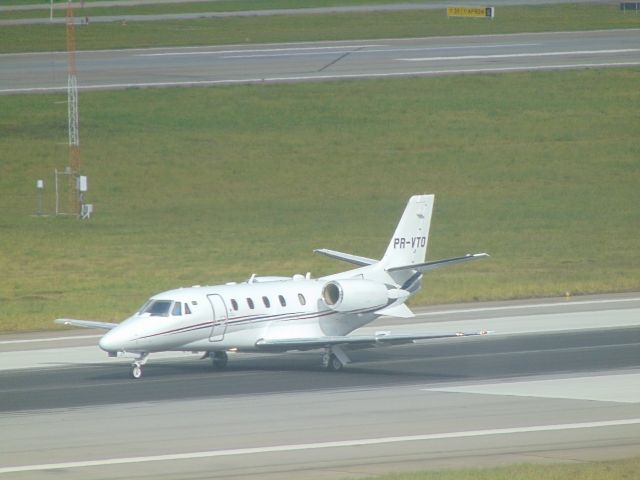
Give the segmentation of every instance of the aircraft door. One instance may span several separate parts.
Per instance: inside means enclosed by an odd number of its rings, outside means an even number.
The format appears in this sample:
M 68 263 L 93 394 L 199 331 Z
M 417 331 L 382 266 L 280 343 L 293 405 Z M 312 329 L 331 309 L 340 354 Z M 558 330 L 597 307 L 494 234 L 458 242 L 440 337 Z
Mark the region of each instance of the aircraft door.
M 218 342 L 223 340 L 226 331 L 228 315 L 226 305 L 221 296 L 216 294 L 212 294 L 207 296 L 213 311 L 213 319 L 212 328 L 209 339 L 212 342 Z

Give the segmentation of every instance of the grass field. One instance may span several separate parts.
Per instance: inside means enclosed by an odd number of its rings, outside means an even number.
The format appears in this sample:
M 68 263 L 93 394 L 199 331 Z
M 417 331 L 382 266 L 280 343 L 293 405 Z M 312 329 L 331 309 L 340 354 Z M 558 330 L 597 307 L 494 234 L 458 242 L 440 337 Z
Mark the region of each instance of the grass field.
M 98 5 L 91 5 L 92 1 L 86 3 L 87 8 L 74 8 L 75 14 L 82 17 L 86 15 L 127 15 L 198 12 L 225 12 L 301 8 L 389 4 L 406 3 L 406 0 L 213 0 L 215 1 L 163 3 L 142 5 L 121 5 L 110 7 L 102 7 Z M 17 18 L 36 18 L 49 17 L 50 7 L 50 2 L 43 3 L 41 1 L 35 4 L 42 6 L 40 9 L 31 9 L 22 13 L 14 12 L 7 12 L 2 15 L 2 19 Z M 66 2 L 54 2 L 54 17 L 64 17 L 66 13 Z M 439 0 L 419 0 L 411 3 L 433 3 Z
M 403 3 L 407 3 L 407 0 L 211 0 L 202 2 L 192 2 L 209 4 L 211 8 L 221 9 L 223 11 L 253 10 L 262 9 L 285 8 L 302 8 L 322 6 L 351 5 L 369 5 Z M 39 5 L 44 9 L 50 8 L 50 0 L 5 0 L 2 6 L 19 5 Z M 66 1 L 62 0 L 54 0 L 54 7 L 61 9 L 66 8 Z M 412 0 L 411 3 L 432 3 L 440 0 Z M 85 0 L 85 4 L 89 4 L 105 0 Z M 174 2 L 178 4 L 188 5 L 188 2 Z M 129 0 L 118 0 L 122 3 L 126 3 Z M 163 5 L 170 5 L 170 2 Z
M 480 34 L 621 28 L 640 28 L 640 15 L 622 14 L 616 5 L 582 5 L 565 4 L 515 7 L 500 7 L 494 20 L 455 18 L 446 18 L 444 11 L 381 12 L 364 14 L 295 15 L 291 16 L 217 18 L 177 21 L 135 22 L 84 25 L 77 29 L 77 46 L 83 50 L 120 48 L 273 42 L 419 37 L 441 35 Z M 0 53 L 36 51 L 58 51 L 66 49 L 65 30 L 63 25 L 0 26 Z
M 487 250 L 493 258 L 428 274 L 423 291 L 414 303 L 526 297 L 640 289 L 640 154 L 637 139 L 640 69 L 618 69 L 284 85 L 144 90 L 82 93 L 80 99 L 83 170 L 90 178 L 89 200 L 97 209 L 92 221 L 31 217 L 36 208 L 35 179 L 46 179 L 46 205 L 51 210 L 53 169 L 67 164 L 65 96 L 60 95 L 0 96 L 0 187 L 3 193 L 0 199 L 0 301 L 3 307 L 0 331 L 48 328 L 57 316 L 118 320 L 130 313 L 150 294 L 173 287 L 245 279 L 251 274 L 289 274 L 311 270 L 316 276 L 347 268 L 344 264 L 311 254 L 312 248 L 325 247 L 377 258 L 382 254 L 408 197 L 415 193 L 436 193 L 429 259 Z
M 481 468 L 461 470 L 448 470 L 419 473 L 376 476 L 375 480 L 569 480 L 635 480 L 640 469 L 640 457 L 634 457 L 629 459 L 601 462 L 593 462 L 586 464 L 540 465 L 519 465 L 491 468 Z
M 49 8 L 51 0 L 3 0 L 2 6 L 30 5 L 40 5 L 44 8 Z M 66 4 L 66 0 L 53 0 L 55 8 L 62 8 Z M 97 2 L 101 0 L 83 0 L 87 3 Z
M 49 8 L 51 0 L 5 0 L 2 2 L 2 6 L 10 6 L 33 5 L 39 5 L 43 8 Z M 57 8 L 62 8 L 63 4 L 66 4 L 66 2 L 62 0 L 54 0 L 54 6 Z M 86 3 L 98 1 L 100 0 L 85 0 Z

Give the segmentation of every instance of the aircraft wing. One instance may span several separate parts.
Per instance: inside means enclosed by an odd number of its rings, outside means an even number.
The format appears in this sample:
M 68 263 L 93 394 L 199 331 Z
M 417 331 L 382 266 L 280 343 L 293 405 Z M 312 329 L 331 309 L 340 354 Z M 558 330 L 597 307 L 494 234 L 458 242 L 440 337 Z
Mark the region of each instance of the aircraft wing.
M 113 323 L 86 320 L 66 319 L 56 319 L 54 323 L 65 325 L 70 325 L 82 327 L 84 328 L 101 329 L 109 330 L 114 328 L 119 324 Z
M 413 343 L 420 340 L 424 340 L 470 336 L 486 335 L 488 332 L 484 331 L 476 332 L 434 333 L 412 334 L 392 334 L 385 332 L 378 333 L 374 335 L 363 335 L 331 336 L 311 338 L 271 339 L 261 339 L 256 342 L 257 347 L 266 351 L 307 350 L 339 345 L 342 346 L 350 346 L 358 348 L 368 348 L 378 346 L 386 346 Z

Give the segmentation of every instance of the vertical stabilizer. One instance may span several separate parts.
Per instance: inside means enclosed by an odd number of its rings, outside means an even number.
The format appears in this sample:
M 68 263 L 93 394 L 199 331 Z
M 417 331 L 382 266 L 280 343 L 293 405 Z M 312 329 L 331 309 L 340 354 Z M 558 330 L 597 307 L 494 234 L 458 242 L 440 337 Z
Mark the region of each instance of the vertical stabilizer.
M 417 195 L 410 198 L 398 225 L 381 262 L 387 268 L 417 264 L 425 262 L 431 218 L 434 201 L 434 195 Z

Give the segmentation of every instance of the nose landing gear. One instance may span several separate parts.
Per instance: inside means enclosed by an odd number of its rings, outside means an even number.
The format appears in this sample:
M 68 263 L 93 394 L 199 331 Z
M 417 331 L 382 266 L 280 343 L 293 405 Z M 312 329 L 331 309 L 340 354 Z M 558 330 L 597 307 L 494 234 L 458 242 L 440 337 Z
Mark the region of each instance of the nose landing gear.
M 140 379 L 142 376 L 142 367 L 147 361 L 149 353 L 141 353 L 137 359 L 133 362 L 131 367 L 130 377 L 134 379 Z

